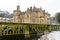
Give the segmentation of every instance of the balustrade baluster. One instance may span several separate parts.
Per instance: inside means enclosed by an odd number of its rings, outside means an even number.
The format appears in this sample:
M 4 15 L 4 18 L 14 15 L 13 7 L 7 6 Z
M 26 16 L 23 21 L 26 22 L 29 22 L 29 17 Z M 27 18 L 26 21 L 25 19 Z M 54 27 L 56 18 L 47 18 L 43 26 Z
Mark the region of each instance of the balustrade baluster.
M 14 26 L 13 28 L 13 36 L 14 34 Z
M 2 26 L 0 24 L 0 37 L 2 34 Z
M 7 36 L 8 34 L 8 25 L 7 27 Z
M 20 32 L 20 25 L 18 28 L 18 35 Z

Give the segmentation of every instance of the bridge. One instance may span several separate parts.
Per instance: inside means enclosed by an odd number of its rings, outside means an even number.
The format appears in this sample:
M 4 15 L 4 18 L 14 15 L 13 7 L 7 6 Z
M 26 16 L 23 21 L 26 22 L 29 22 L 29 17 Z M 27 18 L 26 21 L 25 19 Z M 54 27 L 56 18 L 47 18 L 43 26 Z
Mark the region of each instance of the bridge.
M 60 31 L 60 25 L 56 25 L 46 24 L 38 24 L 26 23 L 15 23 L 7 22 L 9 23 L 5 22 L 0 22 L 0 37 L 6 36 L 10 35 L 8 36 L 13 35 L 22 35 L 23 34 L 25 38 L 28 38 L 33 37 L 31 38 L 35 37 L 39 38 L 41 36 L 47 33 L 50 33 L 52 31 Z

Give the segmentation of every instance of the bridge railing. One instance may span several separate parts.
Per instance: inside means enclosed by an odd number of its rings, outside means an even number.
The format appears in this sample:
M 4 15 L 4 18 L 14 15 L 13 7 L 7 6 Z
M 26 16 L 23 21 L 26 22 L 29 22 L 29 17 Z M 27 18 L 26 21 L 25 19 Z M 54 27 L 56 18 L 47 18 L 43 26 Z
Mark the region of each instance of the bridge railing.
M 40 36 L 46 34 L 43 32 L 48 31 L 48 32 L 55 31 L 59 31 L 60 29 L 60 25 L 56 25 L 44 24 L 31 24 L 27 23 L 29 24 L 25 23 L 6 23 L 2 22 L 1 24 L 0 22 L 0 36 L 8 35 L 12 35 L 23 34 L 26 36 L 24 37 L 31 37 L 31 35 L 36 36 Z

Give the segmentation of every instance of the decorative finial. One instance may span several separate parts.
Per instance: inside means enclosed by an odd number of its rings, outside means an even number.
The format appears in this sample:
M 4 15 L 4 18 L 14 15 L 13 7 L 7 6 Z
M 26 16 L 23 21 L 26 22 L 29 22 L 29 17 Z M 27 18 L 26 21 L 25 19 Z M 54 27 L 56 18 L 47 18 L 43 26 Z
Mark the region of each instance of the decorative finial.
M 18 6 L 20 1 L 21 0 L 18 0 Z
M 27 8 L 27 11 L 29 11 L 29 8 Z
M 34 10 L 36 8 L 34 5 Z
M 17 10 L 20 10 L 19 2 L 18 0 Z
M 35 6 L 34 7 L 35 9 Z
M 42 10 L 42 6 L 41 5 L 40 10 Z
M 32 11 L 32 5 L 30 8 L 30 11 Z
M 33 8 L 33 11 L 37 10 L 36 9 L 35 5 Z

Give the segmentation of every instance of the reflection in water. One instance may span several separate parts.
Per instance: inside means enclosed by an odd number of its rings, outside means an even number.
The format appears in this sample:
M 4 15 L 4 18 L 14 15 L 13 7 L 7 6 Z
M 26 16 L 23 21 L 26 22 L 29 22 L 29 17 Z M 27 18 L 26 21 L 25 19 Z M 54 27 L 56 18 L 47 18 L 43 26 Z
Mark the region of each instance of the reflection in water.
M 40 38 L 37 40 L 60 40 L 60 31 L 54 31 L 48 34 L 44 35 Z

